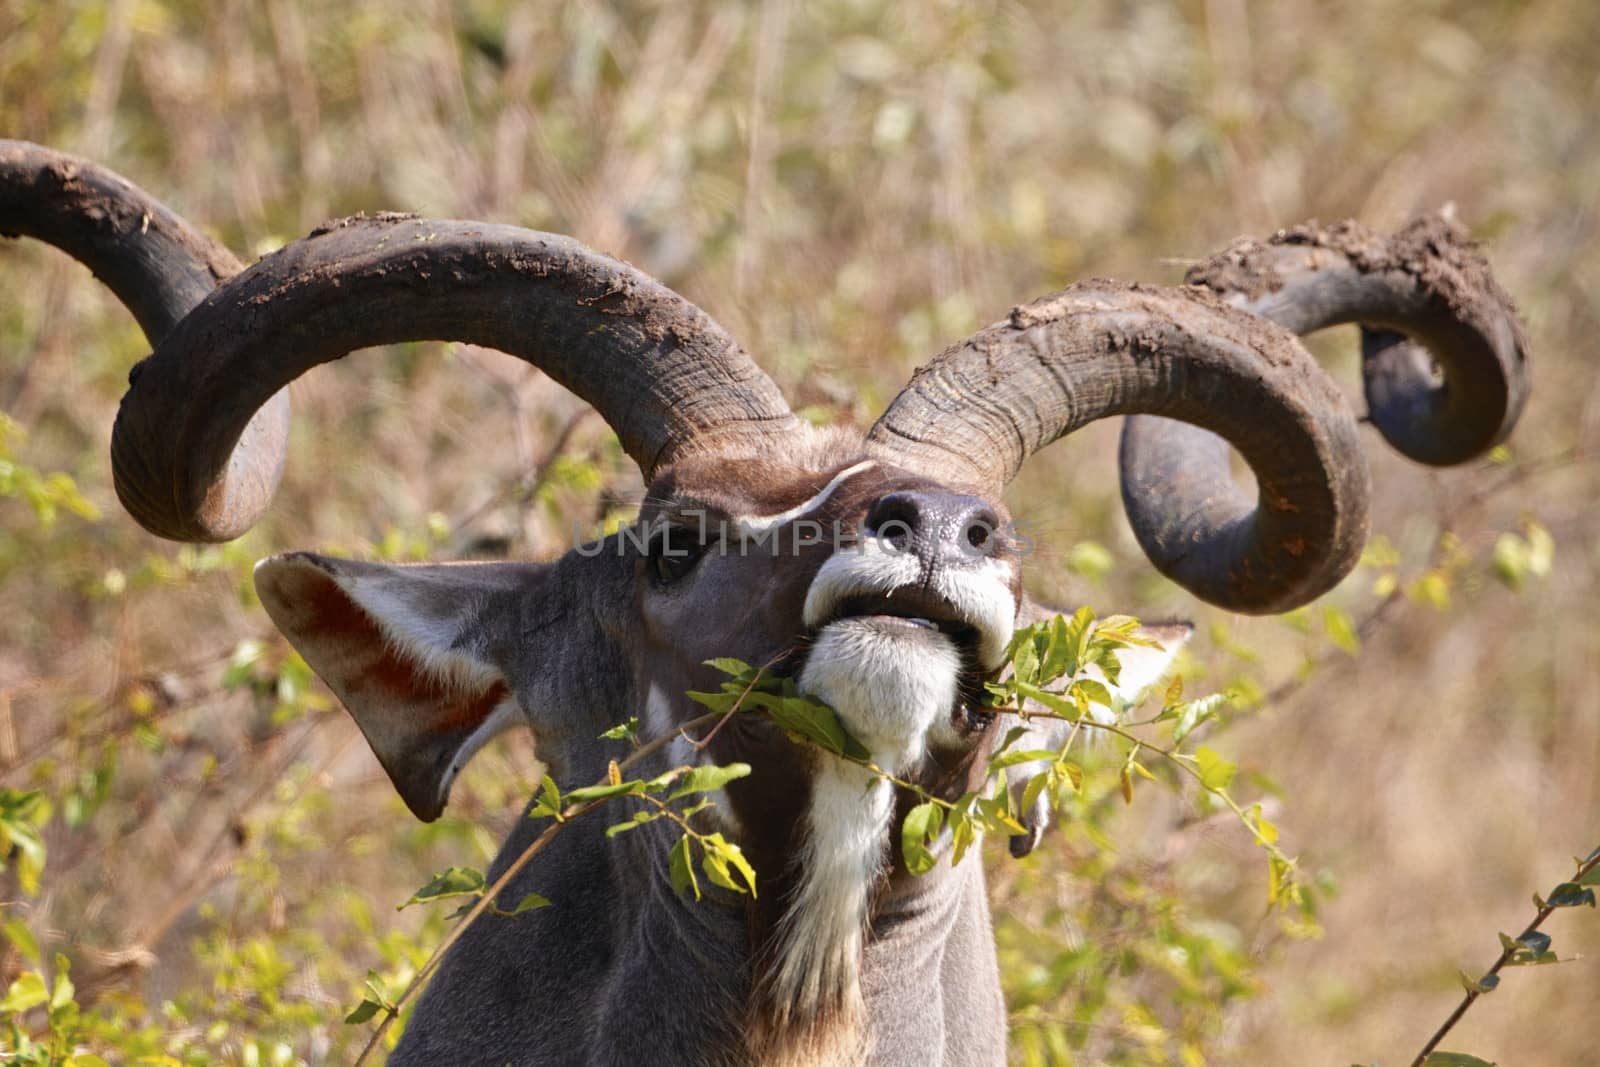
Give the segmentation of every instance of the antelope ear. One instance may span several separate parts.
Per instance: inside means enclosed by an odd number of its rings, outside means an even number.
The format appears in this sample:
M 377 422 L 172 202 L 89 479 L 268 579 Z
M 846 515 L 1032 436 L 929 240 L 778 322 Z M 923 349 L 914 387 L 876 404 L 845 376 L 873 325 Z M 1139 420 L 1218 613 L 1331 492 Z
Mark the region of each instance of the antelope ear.
M 1176 656 L 1192 634 L 1193 626 L 1187 623 L 1168 623 L 1141 627 L 1136 632 L 1139 636 L 1158 643 L 1160 647 L 1131 646 L 1118 651 L 1118 684 L 1109 688 L 1115 705 L 1133 705 L 1169 673 Z M 1049 797 L 1040 794 L 1029 809 L 1018 813 L 1027 834 L 1009 838 L 1010 854 L 1019 858 L 1031 853 L 1049 822 L 1051 809 Z M 1027 733 L 1015 743 L 1017 749 L 1057 749 L 1064 741 L 1068 727 L 1058 720 L 1035 719 L 1027 724 Z M 1014 809 L 1020 808 L 1024 787 L 1029 779 L 1048 767 L 1044 760 L 1012 766 L 1006 770 Z M 1096 668 L 1095 676 L 1104 681 Z
M 1118 685 L 1110 687 L 1114 702 L 1124 705 L 1137 704 L 1157 684 L 1167 677 L 1177 656 L 1192 634 L 1193 626 L 1185 621 L 1140 626 L 1136 632 L 1141 638 L 1158 643 L 1159 647 L 1131 646 L 1118 650 Z M 1103 679 L 1096 667 L 1093 672 Z
M 518 718 L 518 706 L 509 681 L 495 661 L 495 622 L 509 615 L 511 598 L 538 566 L 497 563 L 393 566 L 294 553 L 263 559 L 255 568 L 255 586 L 266 610 L 285 637 L 343 701 L 410 810 L 425 822 L 442 813 L 452 780 L 479 747 Z

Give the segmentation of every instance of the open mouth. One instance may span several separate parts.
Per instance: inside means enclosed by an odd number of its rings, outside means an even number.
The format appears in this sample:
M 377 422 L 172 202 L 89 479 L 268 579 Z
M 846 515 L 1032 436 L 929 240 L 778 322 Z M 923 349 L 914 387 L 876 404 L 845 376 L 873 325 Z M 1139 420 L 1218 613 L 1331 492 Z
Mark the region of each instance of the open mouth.
M 919 587 L 903 587 L 886 594 L 864 594 L 848 597 L 841 601 L 830 622 L 848 618 L 866 618 L 875 617 L 900 620 L 909 625 L 939 631 L 959 647 L 975 651 L 979 635 L 977 627 L 959 615 L 956 608 L 940 595 Z
M 823 564 L 808 589 L 803 612 L 804 631 L 796 649 L 796 668 L 818 676 L 826 672 L 812 661 L 819 648 L 827 648 L 826 670 L 854 672 L 857 703 L 882 705 L 891 685 L 904 692 L 916 688 L 946 716 L 945 724 L 927 737 L 940 745 L 969 737 L 992 723 L 985 686 L 1004 666 L 1018 607 L 1014 570 L 990 560 L 971 566 L 931 566 L 910 553 L 869 550 L 836 553 Z
M 881 629 L 902 627 L 909 631 L 923 630 L 943 634 L 959 654 L 961 665 L 957 679 L 959 695 L 953 713 L 954 722 L 963 732 L 981 729 L 992 720 L 992 713 L 985 711 L 988 701 L 983 683 L 993 675 L 981 665 L 979 650 L 984 635 L 980 627 L 962 615 L 956 607 L 936 592 L 919 586 L 903 586 L 886 594 L 866 593 L 846 597 L 838 602 L 836 611 L 822 625 L 848 620 L 869 621 Z

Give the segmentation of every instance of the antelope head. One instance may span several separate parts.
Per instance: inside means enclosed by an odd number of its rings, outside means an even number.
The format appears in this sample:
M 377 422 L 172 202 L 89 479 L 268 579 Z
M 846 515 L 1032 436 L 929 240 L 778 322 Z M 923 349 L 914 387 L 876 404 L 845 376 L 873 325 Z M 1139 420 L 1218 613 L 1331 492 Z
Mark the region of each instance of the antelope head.
M 520 356 L 590 403 L 608 422 L 648 485 L 637 525 L 546 562 L 390 566 L 295 553 L 263 560 L 255 572 L 262 601 L 276 624 L 345 703 L 410 809 L 425 821 L 441 814 L 454 776 L 485 740 L 514 723 L 531 729 L 538 754 L 561 783 L 596 780 L 614 753 L 597 735 L 632 716 L 647 736 L 667 736 L 700 711 L 685 692 L 715 687 L 710 658 L 730 655 L 785 676 L 832 707 L 880 768 L 948 796 L 968 788 L 1003 720 L 983 710 L 982 683 L 999 672 L 1014 627 L 1041 614 L 1023 592 L 1026 551 L 1001 496 L 1028 457 L 1093 420 L 1129 414 L 1121 451 L 1124 501 L 1136 536 L 1157 569 L 1202 599 L 1239 612 L 1283 612 L 1326 592 L 1351 569 L 1366 539 L 1369 480 L 1352 408 L 1295 337 L 1339 322 L 1363 322 L 1371 419 L 1399 449 L 1424 462 L 1460 462 L 1508 433 L 1527 391 L 1521 341 L 1508 303 L 1458 229 L 1432 218 L 1389 238 L 1348 225 L 1235 246 L 1175 288 L 1089 282 L 1034 301 L 929 361 L 866 432 L 813 428 L 793 416 L 776 386 L 708 315 L 642 273 L 566 238 L 503 226 L 388 215 L 337 221 L 246 268 L 130 185 L 90 164 L 16 142 L 0 142 L 0 231 L 40 236 L 86 261 L 137 315 L 155 349 L 133 372 L 111 442 L 118 494 L 146 529 L 175 540 L 225 540 L 245 531 L 268 504 L 282 471 L 289 382 L 311 367 L 371 345 L 426 339 L 466 341 Z M 760 892 L 747 908 L 750 999 L 772 1032 L 816 1030 L 822 1020 L 860 1019 L 862 943 L 880 914 L 918 891 L 891 859 L 896 790 L 862 766 L 795 743 L 762 716 L 736 716 L 701 750 L 682 739 L 662 760 L 750 763 L 753 774 L 729 785 L 717 818 L 754 861 Z M 1124 670 L 1125 689 L 1153 682 L 1184 633 L 1178 626 L 1155 632 L 1167 648 Z M 1253 497 L 1229 476 L 1229 445 L 1255 473 Z M 1012 851 L 1026 853 L 1044 822 L 1039 809 Z

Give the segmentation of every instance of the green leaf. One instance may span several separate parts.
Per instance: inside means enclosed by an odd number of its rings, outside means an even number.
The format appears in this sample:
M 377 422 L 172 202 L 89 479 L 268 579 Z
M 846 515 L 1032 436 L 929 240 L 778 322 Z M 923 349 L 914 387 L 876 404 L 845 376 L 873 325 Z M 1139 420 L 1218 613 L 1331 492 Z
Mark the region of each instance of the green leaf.
M 1071 721 L 1077 721 L 1080 715 L 1078 705 L 1067 697 L 1025 682 L 1017 681 L 1015 687 L 1018 694 L 1042 705 L 1050 711 Z
M 1076 675 L 1084 664 L 1096 616 L 1092 610 L 1086 606 L 1078 609 L 1065 627 L 1064 638 L 1069 648 L 1069 655 L 1060 674 L 1050 678 L 1041 679 L 1045 683 L 1063 675 Z
M 1497 1067 L 1496 1063 L 1467 1054 L 1454 1052 L 1438 1051 L 1430 1054 L 1424 1062 L 1422 1067 Z
M 1528 930 L 1515 939 L 1503 933 L 1496 934 L 1503 949 L 1502 957 L 1505 966 L 1530 966 L 1561 962 L 1554 952 L 1550 950 L 1552 942 L 1550 936 L 1538 931 Z
M 608 838 L 637 828 L 660 817 L 662 813 L 646 810 L 642 810 L 635 813 L 631 819 L 609 826 L 605 832 Z
M 1027 640 L 1020 645 L 1012 658 L 1014 679 L 1019 686 L 1024 684 L 1031 685 L 1040 680 L 1040 660 L 1039 651 L 1032 640 Z
M 1464 971 L 1458 971 L 1458 979 L 1463 988 L 1470 994 L 1486 994 L 1493 991 L 1499 985 L 1500 979 L 1497 974 L 1486 974 L 1479 978 L 1475 979 Z
M 0 928 L 9 942 L 14 946 L 27 962 L 37 966 L 41 960 L 40 948 L 31 931 L 25 923 L 17 919 L 6 921 Z
M 566 793 L 566 799 L 569 804 L 592 802 L 625 795 L 642 795 L 646 789 L 646 783 L 636 779 L 618 783 L 587 786 L 571 790 Z
M 0 1005 L 0 1013 L 15 1015 L 45 1003 L 50 997 L 42 975 L 32 972 L 26 972 L 13 981 Z
M 617 725 L 601 733 L 598 738 L 606 740 L 626 740 L 632 742 L 637 740 L 638 734 L 638 717 L 630 717 L 626 722 Z
M 1221 757 L 1218 753 L 1206 746 L 1201 746 L 1195 753 L 1196 766 L 1200 773 L 1202 785 L 1207 789 L 1217 791 L 1225 790 L 1231 783 L 1237 771 L 1237 766 Z
M 484 875 L 480 871 L 470 868 L 459 868 L 452 866 L 434 877 L 396 910 L 401 910 L 409 906 L 457 896 L 481 894 L 485 884 Z
M 935 866 L 936 860 L 929 847 L 932 841 L 938 837 L 943 825 L 943 812 L 933 801 L 925 801 L 913 807 L 907 814 L 903 822 L 901 835 L 902 853 L 908 871 L 914 875 L 923 875 Z
M 5 854 L 15 849 L 18 883 L 27 896 L 37 896 L 40 890 L 40 878 L 46 861 L 46 849 L 37 826 L 48 818 L 49 808 L 42 792 L 0 788 L 0 870 L 5 870 Z
M 741 678 L 754 672 L 753 668 L 748 664 L 738 659 L 729 657 L 721 657 L 702 661 L 708 666 L 723 673 L 737 678 Z
M 1177 705 L 1171 709 L 1176 720 L 1173 730 L 1173 740 L 1175 745 L 1182 745 L 1195 729 L 1216 717 L 1222 707 L 1228 703 L 1230 697 L 1225 693 L 1216 693 Z
M 749 893 L 753 898 L 756 894 L 755 872 L 746 859 L 738 845 L 727 841 L 721 833 L 711 833 L 699 838 L 702 849 L 702 867 L 711 883 L 741 893 Z M 736 872 L 743 885 L 735 881 L 731 875 Z
M 1054 750 L 1042 749 L 1033 749 L 1007 753 L 989 760 L 989 769 L 993 771 L 1021 764 L 1039 760 L 1053 760 L 1057 754 Z
M 63 1008 L 73 1004 L 75 988 L 68 975 L 70 962 L 66 956 L 58 953 L 55 957 L 56 977 L 50 1000 L 50 1008 L 52 1017 Z
M 1586 888 L 1571 882 L 1564 882 L 1555 888 L 1546 902 L 1549 907 L 1574 907 L 1584 905 L 1596 907 L 1596 894 L 1594 888 Z
M 1000 682 L 985 682 L 983 686 L 988 704 L 993 707 L 1007 707 L 1016 703 L 1014 679 L 1009 675 Z
M 723 766 L 700 766 L 692 768 L 681 778 L 679 784 L 667 798 L 669 801 L 693 794 L 711 792 L 722 788 L 729 782 L 748 776 L 751 772 L 751 766 L 745 763 L 734 763 Z
M 1102 619 L 1096 628 L 1095 640 L 1105 640 L 1114 639 L 1124 642 L 1149 647 L 1158 647 L 1160 643 L 1137 636 L 1136 631 L 1140 621 L 1135 617 L 1122 614 L 1113 614 Z
M 384 1005 L 368 999 L 363 999 L 358 1006 L 347 1015 L 344 1020 L 346 1024 L 360 1024 L 368 1021 L 376 1016 L 379 1012 L 384 1010 Z
M 1526 544 L 1516 535 L 1507 531 L 1497 538 L 1492 555 L 1492 563 L 1496 576 L 1513 591 L 1520 590 L 1524 584 L 1528 570 L 1528 553 Z
M 692 891 L 694 897 L 697 901 L 701 899 L 701 892 L 693 869 L 690 837 L 686 833 L 674 845 L 669 854 L 669 874 L 674 891 L 681 896 L 687 891 Z
M 1277 842 L 1279 835 L 1279 828 L 1263 815 L 1260 804 L 1255 804 L 1250 811 L 1253 818 L 1253 829 L 1261 843 L 1265 845 L 1272 845 Z
M 1449 609 L 1451 600 L 1451 587 L 1449 578 L 1437 569 L 1427 572 L 1413 583 L 1409 591 L 1411 596 L 1428 604 L 1434 608 L 1441 611 Z
M 1083 769 L 1077 764 L 1071 761 L 1058 759 L 1052 766 L 1050 773 L 1054 776 L 1053 791 L 1055 807 L 1059 809 L 1064 808 L 1070 795 L 1081 792 L 1084 775 Z
M 1166 690 L 1163 700 L 1163 707 L 1167 709 L 1175 708 L 1181 699 L 1183 691 L 1183 676 L 1178 674 L 1173 677 Z
M 1073 684 L 1072 688 L 1083 695 L 1088 701 L 1108 708 L 1112 707 L 1112 697 L 1105 685 L 1092 679 L 1085 678 L 1076 680 Z
M 547 772 L 541 780 L 539 800 L 529 809 L 528 818 L 552 817 L 559 820 L 564 806 L 559 788 L 551 775 Z
M 528 893 L 510 910 L 494 909 L 498 915 L 509 917 L 517 915 L 525 912 L 550 906 L 551 902 L 540 894 L 534 893 Z
M 1550 949 L 1552 944 L 1552 938 L 1543 932 L 1530 930 L 1525 932 L 1516 939 L 1517 944 L 1530 951 L 1538 953 L 1544 952 Z
M 995 761 L 1008 751 L 1007 750 L 1027 733 L 1027 727 L 1018 725 L 1009 729 L 1000 745 L 995 748 L 992 754 L 990 762 L 991 768 L 995 766 Z
M 968 811 L 962 807 L 958 807 L 949 813 L 949 822 L 952 838 L 952 865 L 959 864 L 969 849 L 976 841 L 976 829 Z
M 985 828 L 991 832 L 1011 836 L 1020 836 L 1027 832 L 1011 813 L 1007 803 L 1008 795 L 1002 788 L 995 798 L 975 797 L 975 804 Z
M 1053 779 L 1057 776 L 1057 772 L 1052 769 L 1036 774 L 1029 778 L 1022 791 L 1020 804 L 1022 809 L 1025 813 L 1032 811 L 1041 793 L 1051 785 Z
M 714 693 L 695 691 L 689 691 L 685 694 L 692 700 L 719 714 L 727 714 L 733 711 L 740 700 L 742 689 L 736 687 L 731 691 L 726 691 Z
M 1114 642 L 1102 642 L 1099 638 L 1099 631 L 1096 631 L 1096 637 L 1091 643 L 1091 663 L 1098 666 L 1105 679 L 1105 684 L 1114 687 L 1120 684 L 1121 664 L 1117 649 L 1126 643 L 1119 639 Z
M 1496 576 L 1512 590 L 1520 590 L 1529 577 L 1542 578 L 1549 574 L 1553 560 L 1554 543 L 1547 529 L 1531 519 L 1524 524 L 1526 539 L 1510 532 L 1501 534 L 1494 546 L 1492 560 Z
M 1343 651 L 1353 656 L 1359 653 L 1359 639 L 1355 629 L 1348 615 L 1334 604 L 1324 606 L 1323 615 L 1324 628 L 1330 640 Z
M 1268 902 L 1270 906 L 1284 905 L 1297 897 L 1298 891 L 1295 885 L 1293 865 L 1279 855 L 1268 853 L 1269 869 Z
M 764 711 L 782 728 L 791 735 L 841 756 L 862 761 L 870 760 L 870 754 L 862 744 L 848 733 L 832 708 L 813 698 L 786 690 L 778 694 L 751 692 L 750 703 Z M 792 682 L 786 679 L 787 686 L 792 688 Z
M 1068 623 L 1059 615 L 1050 621 L 1042 636 L 1044 640 L 1043 649 L 1039 656 L 1039 668 L 1035 682 L 1042 685 L 1061 677 L 1073 663 L 1076 647 L 1068 633 Z

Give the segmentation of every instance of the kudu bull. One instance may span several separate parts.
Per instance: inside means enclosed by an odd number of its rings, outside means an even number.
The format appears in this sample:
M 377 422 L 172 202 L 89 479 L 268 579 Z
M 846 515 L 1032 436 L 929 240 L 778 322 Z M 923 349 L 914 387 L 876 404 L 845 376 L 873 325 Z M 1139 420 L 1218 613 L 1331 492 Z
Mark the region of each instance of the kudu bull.
M 290 553 L 261 562 L 256 583 L 271 618 L 345 703 L 413 813 L 435 819 L 463 762 L 502 726 L 524 723 L 557 782 L 595 781 L 617 748 L 596 735 L 632 715 L 659 737 L 697 713 L 684 692 L 712 687 L 704 661 L 718 655 L 774 665 L 833 708 L 881 766 L 947 797 L 968 788 L 1006 719 L 983 712 L 981 680 L 999 668 L 1013 626 L 1043 614 L 1026 596 L 1000 493 L 1030 455 L 1094 419 L 1129 414 L 1119 455 L 1127 516 L 1155 567 L 1203 599 L 1239 612 L 1284 612 L 1329 590 L 1353 565 L 1366 537 L 1369 478 L 1350 406 L 1294 337 L 1336 323 L 1360 322 L 1369 418 L 1396 449 L 1427 464 L 1461 463 L 1507 434 L 1527 396 L 1523 338 L 1509 302 L 1458 227 L 1437 217 L 1382 236 L 1350 223 L 1238 244 L 1169 288 L 1090 281 L 1034 301 L 929 361 L 866 433 L 813 428 L 794 417 L 772 380 L 699 308 L 629 266 L 561 237 L 502 226 L 391 215 L 336 221 L 248 267 L 135 187 L 98 166 L 29 144 L 0 141 L 0 233 L 38 237 L 82 260 L 135 315 L 155 350 L 133 370 L 111 441 L 117 492 L 146 530 L 181 541 L 220 541 L 242 534 L 268 505 L 283 466 L 289 382 L 308 368 L 366 346 L 425 339 L 471 342 L 522 357 L 598 409 L 645 476 L 644 538 L 615 537 L 552 562 L 389 566 Z M 538 891 L 555 906 L 469 929 L 425 992 L 392 1062 L 683 1065 L 738 1063 L 993 1064 L 1003 1062 L 1006 1025 L 980 865 L 973 861 L 910 878 L 888 848 L 898 817 L 895 790 L 857 765 L 797 744 L 761 716 L 735 716 L 702 753 L 681 742 L 659 759 L 750 763 L 712 817 L 755 863 L 759 895 L 689 903 L 670 890 L 664 841 L 647 831 L 606 838 L 603 820 L 577 820 L 509 888 L 506 904 Z M 1160 674 L 1168 654 L 1148 653 L 1121 678 L 1130 693 Z M 793 536 L 802 519 L 846 530 L 848 545 Z M 498 870 L 524 849 L 538 828 L 524 818 L 501 849 Z M 1255 472 L 1254 501 L 1232 483 L 1228 444 Z M 1028 852 L 1045 820 L 1039 809 L 1011 851 Z

